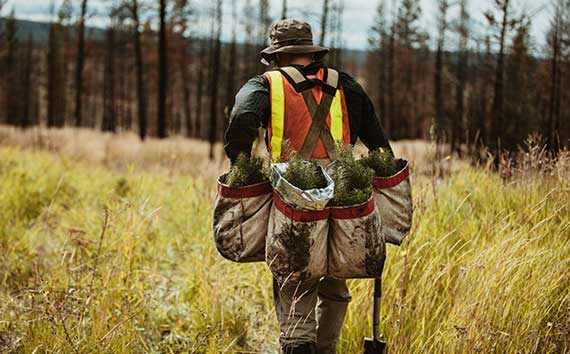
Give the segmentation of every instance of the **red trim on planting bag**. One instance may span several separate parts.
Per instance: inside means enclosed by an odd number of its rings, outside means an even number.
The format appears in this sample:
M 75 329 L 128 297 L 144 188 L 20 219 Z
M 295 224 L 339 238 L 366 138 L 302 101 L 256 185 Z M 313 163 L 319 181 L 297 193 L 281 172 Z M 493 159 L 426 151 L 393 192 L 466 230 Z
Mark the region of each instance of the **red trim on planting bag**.
M 231 198 L 236 199 L 257 197 L 262 195 L 271 193 L 272 189 L 270 182 L 259 183 L 254 185 L 237 188 L 231 187 L 226 185 L 222 183 L 218 179 L 218 192 L 222 197 L 227 198 Z
M 390 177 L 375 177 L 372 184 L 374 188 L 380 189 L 384 189 L 393 187 L 397 185 L 409 177 L 410 172 L 409 171 L 409 163 L 406 162 L 405 167 L 401 171 Z
M 294 221 L 299 222 L 310 222 L 324 220 L 329 218 L 330 212 L 329 208 L 319 211 L 297 209 L 290 206 L 285 203 L 275 191 L 273 194 L 274 204 L 277 209 L 281 212 L 288 218 Z
M 354 219 L 364 217 L 370 214 L 374 211 L 375 207 L 375 203 L 374 198 L 370 198 L 368 202 L 355 206 L 343 207 L 331 207 L 331 217 L 337 219 Z

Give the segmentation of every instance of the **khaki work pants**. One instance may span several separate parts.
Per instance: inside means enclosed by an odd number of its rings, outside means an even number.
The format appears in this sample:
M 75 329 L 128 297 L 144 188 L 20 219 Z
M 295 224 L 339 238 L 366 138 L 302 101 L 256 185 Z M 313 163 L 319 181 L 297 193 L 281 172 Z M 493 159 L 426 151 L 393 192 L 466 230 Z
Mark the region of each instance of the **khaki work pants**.
M 319 280 L 305 281 L 301 283 L 280 285 L 275 280 L 273 285 L 275 308 L 280 327 L 280 343 L 282 347 L 292 344 L 307 343 L 316 343 L 317 354 L 335 354 L 339 337 L 343 324 L 348 304 L 351 299 L 345 280 L 341 280 L 325 277 Z

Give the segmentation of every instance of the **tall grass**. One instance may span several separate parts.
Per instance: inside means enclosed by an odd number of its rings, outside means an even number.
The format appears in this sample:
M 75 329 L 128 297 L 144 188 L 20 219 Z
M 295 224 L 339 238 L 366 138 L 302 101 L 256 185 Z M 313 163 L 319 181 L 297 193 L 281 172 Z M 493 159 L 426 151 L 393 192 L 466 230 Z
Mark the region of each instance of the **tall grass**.
M 211 235 L 211 214 L 215 191 L 215 173 L 168 173 L 169 168 L 144 170 L 134 163 L 125 169 L 110 169 L 107 164 L 17 148 L 0 148 L 0 353 L 233 353 L 277 353 L 277 327 L 272 308 L 271 277 L 264 264 L 234 264 L 218 256 Z M 547 176 L 527 175 L 507 183 L 488 169 L 459 163 L 446 180 L 413 176 L 415 207 L 413 232 L 400 248 L 389 246 L 385 275 L 381 330 L 387 339 L 390 353 L 570 353 L 570 188 L 565 164 L 558 163 Z M 362 349 L 362 337 L 370 334 L 371 280 L 349 281 L 353 297 L 342 334 L 339 353 L 359 353 Z

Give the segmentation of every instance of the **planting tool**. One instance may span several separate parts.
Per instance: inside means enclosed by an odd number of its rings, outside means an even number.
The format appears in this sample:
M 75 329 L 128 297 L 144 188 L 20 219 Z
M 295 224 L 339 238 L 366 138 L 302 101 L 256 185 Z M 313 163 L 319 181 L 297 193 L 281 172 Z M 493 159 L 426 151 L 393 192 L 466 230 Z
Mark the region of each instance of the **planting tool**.
M 373 338 L 365 338 L 364 343 L 364 354 L 383 354 L 385 349 L 386 343 L 385 341 L 380 340 L 379 329 L 380 323 L 381 295 L 381 278 L 376 278 L 374 284 L 374 290 L 373 313 Z

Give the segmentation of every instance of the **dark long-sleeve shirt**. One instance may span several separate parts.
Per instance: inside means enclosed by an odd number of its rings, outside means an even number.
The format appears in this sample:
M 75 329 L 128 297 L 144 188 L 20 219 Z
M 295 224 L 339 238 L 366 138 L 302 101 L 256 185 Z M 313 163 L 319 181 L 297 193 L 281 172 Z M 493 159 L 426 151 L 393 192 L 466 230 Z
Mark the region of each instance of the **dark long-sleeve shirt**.
M 259 127 L 267 128 L 271 116 L 270 99 L 270 83 L 265 75 L 258 75 L 249 80 L 237 93 L 234 106 L 231 113 L 229 125 L 225 134 L 225 152 L 233 162 L 241 152 L 250 154 L 253 143 L 257 136 L 257 131 Z M 340 84 L 344 90 L 348 113 L 351 137 L 351 142 L 353 146 L 359 138 L 370 151 L 381 147 L 390 148 L 389 142 L 384 132 L 380 121 L 375 112 L 372 102 L 365 92 L 361 85 L 346 73 L 340 73 Z M 314 75 L 322 67 L 322 63 L 314 63 L 303 67 L 297 66 L 306 75 Z

